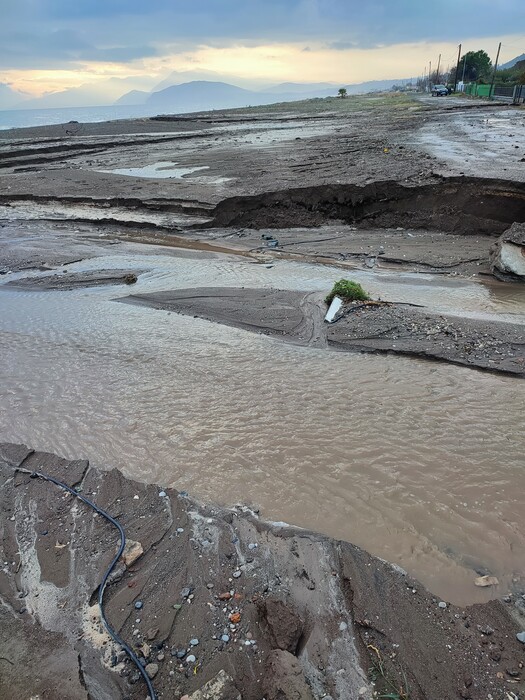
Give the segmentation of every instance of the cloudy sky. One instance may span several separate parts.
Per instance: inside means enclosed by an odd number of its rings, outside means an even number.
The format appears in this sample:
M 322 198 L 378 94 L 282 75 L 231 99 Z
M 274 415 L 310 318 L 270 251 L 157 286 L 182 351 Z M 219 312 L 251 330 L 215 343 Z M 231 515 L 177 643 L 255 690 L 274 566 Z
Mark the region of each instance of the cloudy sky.
M 343 83 L 416 76 L 441 52 L 444 65 L 455 63 L 458 42 L 462 42 L 465 50 L 483 48 L 494 57 L 499 40 L 503 42 L 501 62 L 525 52 L 525 0 L 0 0 L 0 83 L 35 96 L 87 84 L 103 86 L 116 97 L 132 88 L 149 89 L 172 71 L 212 71 L 246 86 L 246 80 L 271 83 L 286 81 L 325 81 Z

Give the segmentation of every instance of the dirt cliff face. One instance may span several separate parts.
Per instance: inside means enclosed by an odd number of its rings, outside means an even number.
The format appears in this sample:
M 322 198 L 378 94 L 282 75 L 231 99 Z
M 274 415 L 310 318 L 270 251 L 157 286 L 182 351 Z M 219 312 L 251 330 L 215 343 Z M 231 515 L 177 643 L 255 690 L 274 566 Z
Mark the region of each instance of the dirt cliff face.
M 207 687 L 194 697 L 210 697 L 275 698 L 366 698 L 381 697 L 422 699 L 507 697 L 505 692 L 523 693 L 522 671 L 524 647 L 515 636 L 521 629 L 510 613 L 520 616 L 519 601 L 493 602 L 463 610 L 440 602 L 403 572 L 351 545 L 286 525 L 262 522 L 251 510 L 241 507 L 231 510 L 199 505 L 183 494 L 126 480 L 118 471 L 97 471 L 85 461 L 69 461 L 17 445 L 0 445 L 2 517 L 0 524 L 1 569 L 0 574 L 0 697 L 9 698 L 41 697 L 67 700 L 146 697 L 140 674 L 102 629 L 96 600 L 98 585 L 119 543 L 118 532 L 81 502 L 54 485 L 16 470 L 41 471 L 68 483 L 117 518 L 125 528 L 129 542 L 125 561 L 119 563 L 106 594 L 108 620 L 144 661 L 160 698 L 178 698 Z

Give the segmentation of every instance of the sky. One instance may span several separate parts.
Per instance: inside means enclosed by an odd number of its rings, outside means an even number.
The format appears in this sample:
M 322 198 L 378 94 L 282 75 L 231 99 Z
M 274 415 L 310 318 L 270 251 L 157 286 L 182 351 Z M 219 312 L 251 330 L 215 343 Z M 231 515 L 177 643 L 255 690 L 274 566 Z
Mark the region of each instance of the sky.
M 430 60 L 436 63 L 440 52 L 444 66 L 455 64 L 458 42 L 467 50 L 485 49 L 494 59 L 498 42 L 502 41 L 501 63 L 525 52 L 525 0 L 346 0 L 0 0 L 0 87 L 37 97 L 47 93 L 87 85 L 106 93 L 111 100 L 132 89 L 150 90 L 172 71 L 190 71 L 189 76 L 210 70 L 233 83 L 257 86 L 285 81 L 308 82 L 355 83 L 370 80 L 418 76 Z

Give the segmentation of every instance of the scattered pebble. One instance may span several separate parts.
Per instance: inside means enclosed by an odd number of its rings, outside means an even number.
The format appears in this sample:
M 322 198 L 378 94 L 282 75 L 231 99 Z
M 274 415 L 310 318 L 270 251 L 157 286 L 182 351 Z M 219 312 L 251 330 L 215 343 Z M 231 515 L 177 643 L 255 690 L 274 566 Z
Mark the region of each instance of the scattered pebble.
M 525 631 L 523 631 L 519 633 L 518 632 L 516 636 L 518 640 L 519 641 L 525 644 Z
M 180 533 L 179 534 L 184 532 L 184 528 L 179 527 L 176 531 L 178 532 L 176 533 Z
M 229 635 L 225 634 L 224 633 L 221 637 L 221 641 L 225 643 L 227 643 L 231 640 L 230 639 Z
M 152 679 L 157 675 L 159 668 L 157 664 L 153 663 L 145 665 L 145 670 L 149 678 Z
M 162 652 L 160 652 L 157 656 L 157 660 L 160 662 L 162 662 L 165 658 L 165 654 Z
M 136 601 L 135 604 L 135 609 L 139 610 L 143 608 L 143 602 L 141 601 Z
M 196 658 L 195 655 L 191 654 L 186 657 L 186 663 L 191 664 L 196 662 Z
M 237 570 L 232 574 L 234 578 L 238 578 L 240 577 L 242 572 L 239 570 Z
M 194 638 L 190 640 L 190 646 L 197 646 L 199 643 L 199 639 L 195 638 Z
M 343 621 L 339 625 L 339 630 L 342 631 L 346 630 L 348 627 L 347 623 Z
M 191 589 L 188 587 L 186 587 L 181 590 L 181 597 L 186 598 L 188 598 L 189 597 L 191 593 Z
M 162 497 L 166 497 L 166 495 L 167 495 L 165 491 L 160 491 L 159 493 L 159 497 L 164 498 Z
M 257 548 L 258 546 L 258 544 L 256 543 L 249 543 L 248 545 L 248 549 L 251 550 L 253 550 Z
M 139 500 L 139 496 L 138 495 L 134 495 L 134 500 Z
M 438 607 L 442 609 L 446 609 L 447 607 L 447 603 L 442 601 L 438 603 Z

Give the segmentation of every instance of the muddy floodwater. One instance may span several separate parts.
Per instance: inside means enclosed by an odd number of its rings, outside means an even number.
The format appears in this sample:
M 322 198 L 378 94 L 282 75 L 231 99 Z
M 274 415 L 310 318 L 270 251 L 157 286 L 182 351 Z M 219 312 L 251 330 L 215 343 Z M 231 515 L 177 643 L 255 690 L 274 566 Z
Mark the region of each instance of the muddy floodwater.
M 523 455 L 524 383 L 513 378 L 441 364 L 394 357 L 352 355 L 292 345 L 198 319 L 114 301 L 131 293 L 128 287 L 36 292 L 0 288 L 0 439 L 19 441 L 69 457 L 88 457 L 95 465 L 117 467 L 129 476 L 186 490 L 199 498 L 224 504 L 247 503 L 258 507 L 265 518 L 293 523 L 351 541 L 407 569 L 443 599 L 464 604 L 504 594 L 525 576 L 525 529 L 522 496 L 525 490 Z M 232 257 L 197 255 L 193 258 L 158 255 L 113 256 L 68 266 L 71 271 L 118 267 L 147 270 L 133 288 L 132 293 L 207 285 L 323 290 L 341 274 L 336 268 L 281 261 L 271 267 Z M 434 309 L 524 322 L 525 298 L 521 288 L 420 275 L 355 272 L 372 293 L 402 301 L 418 300 Z M 487 573 L 497 576 L 501 583 L 496 591 L 475 588 L 474 577 Z

